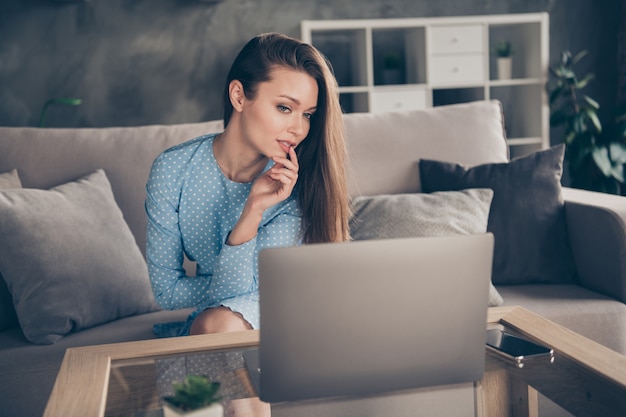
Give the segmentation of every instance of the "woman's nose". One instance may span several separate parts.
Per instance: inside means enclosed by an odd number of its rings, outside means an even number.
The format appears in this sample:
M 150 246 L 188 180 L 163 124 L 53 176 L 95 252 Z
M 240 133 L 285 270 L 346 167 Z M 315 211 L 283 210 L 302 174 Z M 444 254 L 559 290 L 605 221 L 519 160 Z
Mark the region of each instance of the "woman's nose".
M 290 125 L 290 132 L 294 134 L 295 136 L 299 138 L 305 135 L 305 122 L 303 117 L 299 115 L 295 115 L 292 118 Z

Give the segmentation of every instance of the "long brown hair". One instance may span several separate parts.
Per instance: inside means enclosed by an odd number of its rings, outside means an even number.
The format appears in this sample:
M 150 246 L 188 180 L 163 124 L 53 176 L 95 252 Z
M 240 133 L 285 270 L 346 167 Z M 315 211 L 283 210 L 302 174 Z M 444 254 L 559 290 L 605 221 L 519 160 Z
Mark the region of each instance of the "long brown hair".
M 350 207 L 346 176 L 347 155 L 342 115 L 339 99 L 337 83 L 330 64 L 320 52 L 311 45 L 278 33 L 266 33 L 251 39 L 238 54 L 228 74 L 224 94 L 224 126 L 228 126 L 233 110 L 229 95 L 228 87 L 232 80 L 239 80 L 242 84 L 247 98 L 254 99 L 258 84 L 270 80 L 272 69 L 282 66 L 307 73 L 316 80 L 318 87 L 318 96 L 317 109 L 312 118 L 309 132 L 306 138 L 296 149 L 300 167 L 296 189 L 299 203 L 303 212 L 303 239 L 305 243 L 336 242 L 349 240 L 349 227 Z

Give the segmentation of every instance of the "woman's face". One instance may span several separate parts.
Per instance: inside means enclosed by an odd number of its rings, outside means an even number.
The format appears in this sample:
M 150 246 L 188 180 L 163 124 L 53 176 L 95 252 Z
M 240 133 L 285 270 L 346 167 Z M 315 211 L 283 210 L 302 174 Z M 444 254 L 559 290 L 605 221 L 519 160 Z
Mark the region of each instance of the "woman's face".
M 318 97 L 318 87 L 315 79 L 307 73 L 284 67 L 277 67 L 271 71 L 271 77 L 269 81 L 258 84 L 256 95 L 253 100 L 245 99 L 241 112 L 242 132 L 244 141 L 259 153 L 269 158 L 277 156 L 286 156 L 289 152 L 289 147 L 295 147 L 304 140 L 310 129 L 311 118 L 316 109 Z

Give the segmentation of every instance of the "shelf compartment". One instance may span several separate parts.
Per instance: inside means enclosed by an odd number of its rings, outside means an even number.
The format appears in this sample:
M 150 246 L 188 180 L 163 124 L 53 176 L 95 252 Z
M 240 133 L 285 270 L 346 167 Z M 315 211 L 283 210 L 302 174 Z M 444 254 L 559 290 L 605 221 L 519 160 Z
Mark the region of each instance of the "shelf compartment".
M 510 159 L 512 159 L 529 155 L 542 149 L 542 146 L 540 142 L 534 143 L 517 143 L 513 141 L 509 141 L 509 153 Z M 539 137 L 539 141 L 541 140 Z
M 463 103 L 474 101 L 483 100 L 485 99 L 485 91 L 483 87 L 471 87 L 467 88 L 450 88 L 434 89 L 432 92 L 432 106 L 438 106 Z
M 507 24 L 493 24 L 489 26 L 489 35 L 490 49 L 499 42 L 504 41 L 510 41 L 512 49 L 512 78 L 541 78 L 546 75 L 542 73 L 541 66 L 542 68 L 541 58 L 543 55 L 541 49 L 541 26 L 539 22 L 528 22 L 530 23 Z M 497 58 L 493 52 L 490 53 L 489 68 L 490 79 L 494 80 L 497 79 Z
M 368 93 L 364 92 L 365 93 L 341 93 L 339 98 L 341 107 L 344 113 L 354 113 L 369 112 Z
M 373 77 L 374 85 L 422 84 L 426 82 L 425 27 L 415 28 L 396 28 L 372 29 L 373 62 Z
M 311 36 L 313 45 L 328 58 L 333 68 L 339 86 L 364 86 L 368 85 L 367 72 L 367 38 L 365 29 L 343 29 L 339 30 L 326 30 L 314 31 Z
M 542 107 L 535 103 L 541 103 L 543 91 L 541 85 L 513 85 L 511 86 L 494 86 L 490 88 L 490 98 L 499 100 L 502 104 L 507 138 L 511 139 L 535 137 L 542 137 Z

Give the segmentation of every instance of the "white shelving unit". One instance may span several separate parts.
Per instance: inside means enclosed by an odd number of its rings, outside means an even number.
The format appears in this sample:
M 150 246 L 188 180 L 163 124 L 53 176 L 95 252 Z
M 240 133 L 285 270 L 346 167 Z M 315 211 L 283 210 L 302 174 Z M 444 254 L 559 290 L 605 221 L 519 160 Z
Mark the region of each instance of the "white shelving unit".
M 306 20 L 301 22 L 301 36 L 304 41 L 314 45 L 327 56 L 333 66 L 340 88 L 340 99 L 345 112 L 382 112 L 425 108 L 434 106 L 480 100 L 498 99 L 503 103 L 507 135 L 512 157 L 549 147 L 549 110 L 545 88 L 547 82 L 549 61 L 549 19 L 547 13 L 518 14 L 424 18 L 337 20 Z M 495 55 L 492 53 L 493 45 L 500 41 L 510 41 L 513 51 L 513 66 L 511 79 L 498 79 Z

